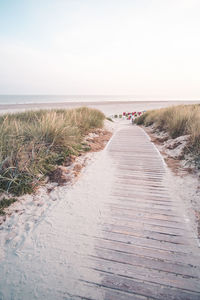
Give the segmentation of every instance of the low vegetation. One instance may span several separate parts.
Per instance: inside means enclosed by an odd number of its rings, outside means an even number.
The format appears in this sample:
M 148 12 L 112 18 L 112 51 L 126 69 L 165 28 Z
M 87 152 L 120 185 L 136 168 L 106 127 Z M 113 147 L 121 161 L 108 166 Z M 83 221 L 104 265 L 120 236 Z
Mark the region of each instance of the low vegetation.
M 189 151 L 193 154 L 195 162 L 200 169 L 200 105 L 181 105 L 177 106 L 174 106 L 157 110 L 148 111 L 139 117 L 135 120 L 136 124 L 141 125 L 149 126 L 153 124 L 155 129 L 166 131 L 173 138 L 175 138 L 184 135 L 189 135 L 190 139 L 188 147 L 188 151 Z
M 113 119 L 110 117 L 106 117 L 107 120 L 111 122 L 113 122 Z
M 105 117 L 104 114 L 97 110 L 84 107 L 76 109 L 68 110 L 51 110 L 29 111 L 22 113 L 4 115 L 0 117 L 0 193 L 7 192 L 17 196 L 27 193 L 31 193 L 39 183 L 45 179 L 55 168 L 58 165 L 62 165 L 72 155 L 76 155 L 88 148 L 83 141 L 84 136 L 94 128 L 102 128 Z
M 9 207 L 10 205 L 16 201 L 18 200 L 15 198 L 7 198 L 9 199 L 3 198 L 2 200 L 1 198 L 0 205 L 0 215 L 5 215 L 5 208 Z

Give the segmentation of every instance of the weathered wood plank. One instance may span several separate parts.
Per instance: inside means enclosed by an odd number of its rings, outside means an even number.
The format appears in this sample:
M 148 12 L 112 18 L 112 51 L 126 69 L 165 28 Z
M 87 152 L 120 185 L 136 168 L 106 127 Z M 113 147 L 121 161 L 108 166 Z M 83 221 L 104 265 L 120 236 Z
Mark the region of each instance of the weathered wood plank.
M 101 236 L 92 237 L 96 240 L 96 254 L 89 256 L 86 266 L 102 276 L 100 282 L 87 278 L 89 282 L 109 290 L 109 299 L 114 299 L 114 292 L 126 293 L 121 299 L 129 299 L 130 294 L 132 298 L 142 296 L 157 299 L 200 299 L 200 281 L 199 252 L 194 235 L 190 230 L 180 210 L 180 204 L 170 196 L 166 179 L 166 168 L 161 157 L 143 131 L 137 127 L 127 126 L 115 135 L 107 150 L 110 155 L 115 174 L 110 194 L 104 201 L 104 209 L 101 213 L 106 215 L 104 221 L 101 226 Z

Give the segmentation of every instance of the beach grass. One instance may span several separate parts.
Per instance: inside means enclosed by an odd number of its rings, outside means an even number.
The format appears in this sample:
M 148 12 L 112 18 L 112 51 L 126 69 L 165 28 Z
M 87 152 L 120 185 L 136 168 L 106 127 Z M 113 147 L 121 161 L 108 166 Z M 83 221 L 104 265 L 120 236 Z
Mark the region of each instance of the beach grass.
M 48 174 L 54 170 L 56 166 L 64 164 L 67 158 L 71 155 L 77 155 L 85 149 L 85 145 L 83 142 L 83 137 L 93 129 L 102 127 L 105 117 L 103 113 L 98 110 L 85 107 L 67 110 L 48 110 L 30 111 L 19 113 L 2 115 L 0 118 L 0 193 L 7 192 L 17 196 L 28 193 L 32 193 L 38 185 Z
M 5 208 L 9 207 L 12 203 L 16 202 L 18 200 L 15 198 L 7 198 L 3 197 L 5 198 L 1 199 L 0 204 L 0 215 L 5 215 Z
M 187 149 L 191 152 L 194 157 L 194 161 L 200 169 L 200 107 L 199 103 L 194 105 L 182 105 L 174 106 L 166 108 L 160 108 L 162 109 L 148 111 L 141 116 L 135 120 L 135 123 L 139 125 L 143 125 L 147 126 L 154 125 L 154 128 L 163 131 L 167 132 L 171 138 L 176 138 L 183 135 L 189 135 L 189 143 Z

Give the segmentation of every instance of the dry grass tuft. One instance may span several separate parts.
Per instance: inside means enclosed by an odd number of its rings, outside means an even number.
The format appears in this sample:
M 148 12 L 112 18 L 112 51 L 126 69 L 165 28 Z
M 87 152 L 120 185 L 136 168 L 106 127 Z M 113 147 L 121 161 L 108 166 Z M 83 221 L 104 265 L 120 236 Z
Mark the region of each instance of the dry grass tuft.
M 16 195 L 20 195 L 26 193 L 31 193 L 41 180 L 47 175 L 54 170 L 56 165 L 63 165 L 70 155 L 78 155 L 83 149 L 82 144 L 83 138 L 92 128 L 102 128 L 105 117 L 103 113 L 95 109 L 91 109 L 86 107 L 76 109 L 68 110 L 51 110 L 29 111 L 22 113 L 4 115 L 0 117 L 0 192 L 6 191 Z
M 135 123 L 139 125 L 143 124 L 147 126 L 154 124 L 154 128 L 168 132 L 171 137 L 174 138 L 184 135 L 190 135 L 190 141 L 188 149 L 194 155 L 194 159 L 198 167 L 200 167 L 200 105 L 196 105 L 184 105 L 174 106 L 167 108 L 161 108 L 163 109 L 149 111 L 145 113 L 140 117 L 135 120 Z

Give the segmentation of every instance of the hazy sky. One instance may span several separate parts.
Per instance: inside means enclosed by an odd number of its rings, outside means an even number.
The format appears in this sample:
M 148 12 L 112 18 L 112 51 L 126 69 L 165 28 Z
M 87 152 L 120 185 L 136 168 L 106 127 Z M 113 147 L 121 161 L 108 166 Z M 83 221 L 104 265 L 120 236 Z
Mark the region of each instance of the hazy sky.
M 134 95 L 139 98 L 200 99 L 200 0 L 0 0 L 0 94 L 125 94 Z

